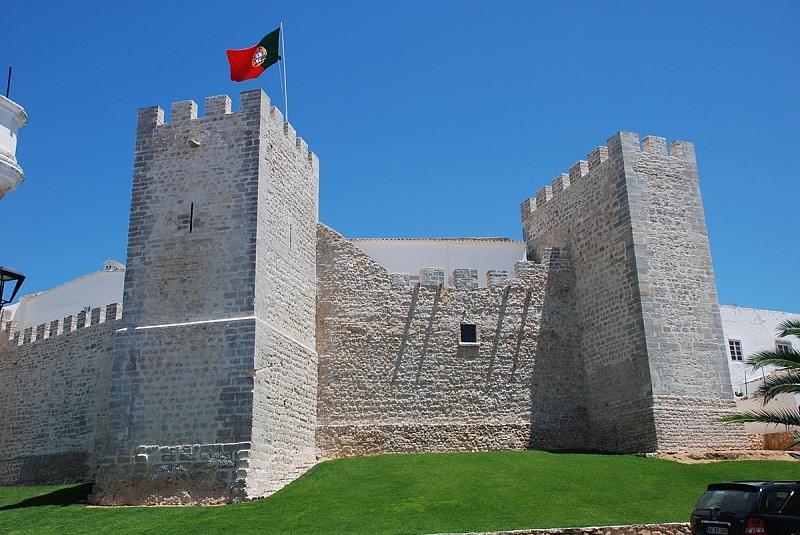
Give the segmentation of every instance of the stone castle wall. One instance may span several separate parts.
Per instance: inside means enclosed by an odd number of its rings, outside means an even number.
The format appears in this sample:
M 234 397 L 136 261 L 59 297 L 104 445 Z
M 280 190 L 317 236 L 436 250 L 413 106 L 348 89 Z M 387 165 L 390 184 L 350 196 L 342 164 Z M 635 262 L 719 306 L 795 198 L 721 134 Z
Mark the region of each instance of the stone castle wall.
M 450 280 L 441 268 L 424 267 L 416 284 L 406 274 L 390 273 L 351 242 L 318 222 L 319 161 L 260 89 L 242 93 L 238 112 L 227 96 L 208 97 L 203 118 L 192 101 L 174 103 L 169 123 L 159 107 L 140 109 L 137 130 L 123 311 L 116 304 L 18 332 L 6 329 L 0 348 L 0 483 L 66 482 L 96 478 L 93 504 L 210 504 L 241 500 L 274 492 L 317 458 L 400 452 L 541 448 L 554 450 L 587 449 L 623 452 L 746 447 L 745 435 L 713 421 L 734 409 L 692 144 L 648 137 L 619 133 L 521 206 L 529 262 L 519 262 L 513 275 L 489 270 L 486 287 L 478 286 L 476 269 L 455 269 Z M 460 340 L 461 326 L 476 326 L 477 342 Z
M 97 308 L 19 332 L 8 322 L 1 331 L 0 350 L 0 485 L 68 483 L 89 480 L 94 476 L 93 463 L 97 430 L 106 413 L 113 347 L 113 334 L 118 325 L 119 305 L 114 304 L 103 308 Z
M 99 504 L 156 503 L 220 503 L 262 494 L 273 489 L 314 452 L 316 357 L 314 352 L 315 244 L 318 162 L 260 89 L 241 93 L 240 110 L 233 112 L 227 95 L 207 98 L 205 117 L 197 117 L 197 105 L 191 101 L 175 103 L 168 123 L 159 107 L 139 110 L 125 288 L 126 309 L 116 339 L 107 432 L 99 438 L 100 469 L 92 500 Z
M 633 217 L 633 233 L 637 254 L 637 268 L 653 390 L 655 421 L 660 450 L 683 449 L 697 443 L 699 436 L 707 437 L 705 443 L 721 448 L 747 448 L 747 437 L 741 430 L 714 423 L 718 418 L 735 410 L 724 339 L 693 143 L 674 141 L 668 149 L 666 139 L 652 136 L 645 137 L 640 148 L 638 136 L 627 134 L 622 137 Z
M 675 141 L 669 156 L 664 138 L 647 137 L 640 148 L 638 135 L 621 132 L 609 140 L 608 147 L 599 147 L 590 154 L 587 162 L 582 160 L 522 205 L 523 231 L 532 258 L 545 248 L 563 244 L 573 249 L 582 353 L 585 357 L 591 447 L 616 451 L 649 451 L 706 447 L 743 447 L 744 441 L 735 431 L 712 423 L 717 417 L 735 408 L 724 373 L 725 357 L 721 342 L 721 328 L 692 145 Z
M 190 324 L 168 328 L 133 329 L 116 333 L 107 426 L 98 435 L 99 472 L 92 500 L 99 504 L 164 504 L 225 502 L 244 492 L 243 484 L 238 484 L 239 457 L 246 456 L 251 447 L 253 383 L 253 365 L 255 321 L 251 319 Z
M 553 299 L 573 299 L 562 277 L 569 276 L 569 268 L 559 271 L 557 257 L 549 270 L 547 264 L 519 263 L 516 278 L 508 279 L 504 272 L 488 272 L 486 288 L 478 288 L 475 270 L 454 270 L 454 286 L 446 286 L 443 269 L 424 268 L 418 284 L 409 285 L 407 274 L 392 274 L 333 230 L 320 225 L 318 236 L 318 284 L 317 344 L 320 361 L 319 371 L 317 449 L 322 458 L 395 452 L 549 448 L 578 448 L 582 443 L 585 408 L 575 361 L 568 348 L 576 332 L 567 308 L 553 305 Z M 477 325 L 478 344 L 459 342 L 461 323 Z
M 247 495 L 260 496 L 279 489 L 299 467 L 313 463 L 315 459 L 316 396 L 317 368 L 315 311 L 316 295 L 316 232 L 318 217 L 319 161 L 306 144 L 284 120 L 277 108 L 269 106 L 269 99 L 259 90 L 262 99 L 260 156 L 254 312 L 257 319 L 252 447 L 247 480 Z
M 190 101 L 172 104 L 170 122 L 165 122 L 163 110 L 157 107 L 139 109 L 135 152 L 122 327 L 116 338 L 107 430 L 98 438 L 99 471 L 92 501 L 99 504 L 169 503 L 230 501 L 245 485 L 237 483 L 238 451 L 249 451 L 252 428 L 252 375 L 255 338 L 253 303 L 255 292 L 255 238 L 259 159 L 257 139 L 260 122 L 260 103 L 243 100 L 239 113 L 231 113 L 228 97 L 207 98 L 205 117 L 197 118 L 197 105 Z M 196 445 L 213 452 L 224 444 L 230 446 L 222 455 L 210 454 L 204 458 L 180 459 L 176 453 Z
M 568 175 L 564 174 L 523 204 L 523 233 L 529 256 L 536 258 L 543 248 L 567 244 L 573 249 L 579 322 L 582 328 L 580 342 L 586 376 L 589 428 L 587 435 L 589 446 L 607 450 L 638 451 L 655 451 L 657 445 L 653 422 L 649 372 L 644 341 L 632 242 L 629 231 L 629 208 L 624 186 L 624 172 L 616 158 L 609 160 L 607 147 L 600 147 L 590 154 L 588 160 L 575 164 Z

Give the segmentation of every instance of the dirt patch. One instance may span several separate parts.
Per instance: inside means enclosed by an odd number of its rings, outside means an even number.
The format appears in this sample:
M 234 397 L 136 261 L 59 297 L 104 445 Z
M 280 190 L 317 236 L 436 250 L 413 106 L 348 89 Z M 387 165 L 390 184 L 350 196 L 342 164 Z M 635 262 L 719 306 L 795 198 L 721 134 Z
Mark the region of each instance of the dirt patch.
M 780 450 L 732 450 L 730 451 L 679 452 L 670 452 L 658 454 L 660 458 L 688 464 L 738 460 L 764 460 L 795 461 L 799 460 L 791 456 L 789 452 Z

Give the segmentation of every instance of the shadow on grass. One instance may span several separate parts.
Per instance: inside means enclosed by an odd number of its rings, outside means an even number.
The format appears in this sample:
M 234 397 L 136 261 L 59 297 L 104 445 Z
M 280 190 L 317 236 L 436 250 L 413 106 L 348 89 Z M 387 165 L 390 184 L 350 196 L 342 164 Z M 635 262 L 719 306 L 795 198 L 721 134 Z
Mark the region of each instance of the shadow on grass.
M 556 450 L 542 449 L 541 451 L 552 454 L 560 454 L 571 455 L 580 454 L 585 455 L 608 456 L 627 456 L 633 454 L 629 454 L 613 452 L 600 451 L 588 449 L 574 449 Z
M 26 499 L 18 503 L 0 507 L 0 511 L 5 510 L 33 507 L 46 506 L 66 506 L 80 504 L 85 504 L 93 486 L 90 482 L 72 487 L 57 490 L 50 493 L 41 495 Z

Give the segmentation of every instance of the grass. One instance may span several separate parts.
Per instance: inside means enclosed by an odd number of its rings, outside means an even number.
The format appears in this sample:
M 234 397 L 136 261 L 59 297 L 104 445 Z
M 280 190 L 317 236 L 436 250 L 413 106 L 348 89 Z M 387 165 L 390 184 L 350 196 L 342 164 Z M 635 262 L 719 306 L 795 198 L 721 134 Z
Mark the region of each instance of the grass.
M 221 507 L 149 508 L 87 508 L 84 502 L 91 486 L 0 487 L 0 533 L 131 533 L 186 534 L 234 532 L 238 534 L 412 534 L 672 522 L 686 522 L 696 500 L 709 482 L 742 479 L 800 479 L 800 465 L 790 461 L 739 461 L 686 465 L 665 460 L 616 455 L 558 454 L 535 451 L 456 454 L 391 455 L 330 461 L 320 464 L 296 482 L 267 499 Z

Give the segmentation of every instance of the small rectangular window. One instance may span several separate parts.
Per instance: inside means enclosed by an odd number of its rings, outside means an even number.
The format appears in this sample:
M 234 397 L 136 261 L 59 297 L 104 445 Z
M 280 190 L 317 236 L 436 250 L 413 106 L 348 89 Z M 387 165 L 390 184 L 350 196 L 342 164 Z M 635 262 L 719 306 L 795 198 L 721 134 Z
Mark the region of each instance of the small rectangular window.
M 459 342 L 462 344 L 478 344 L 477 329 L 477 324 L 464 324 L 462 323 L 460 327 L 460 338 Z
M 741 344 L 741 341 L 737 340 L 728 340 L 731 361 L 743 361 L 743 356 Z
M 792 348 L 790 341 L 776 340 L 776 350 L 778 353 L 787 352 L 785 353 L 791 352 Z

